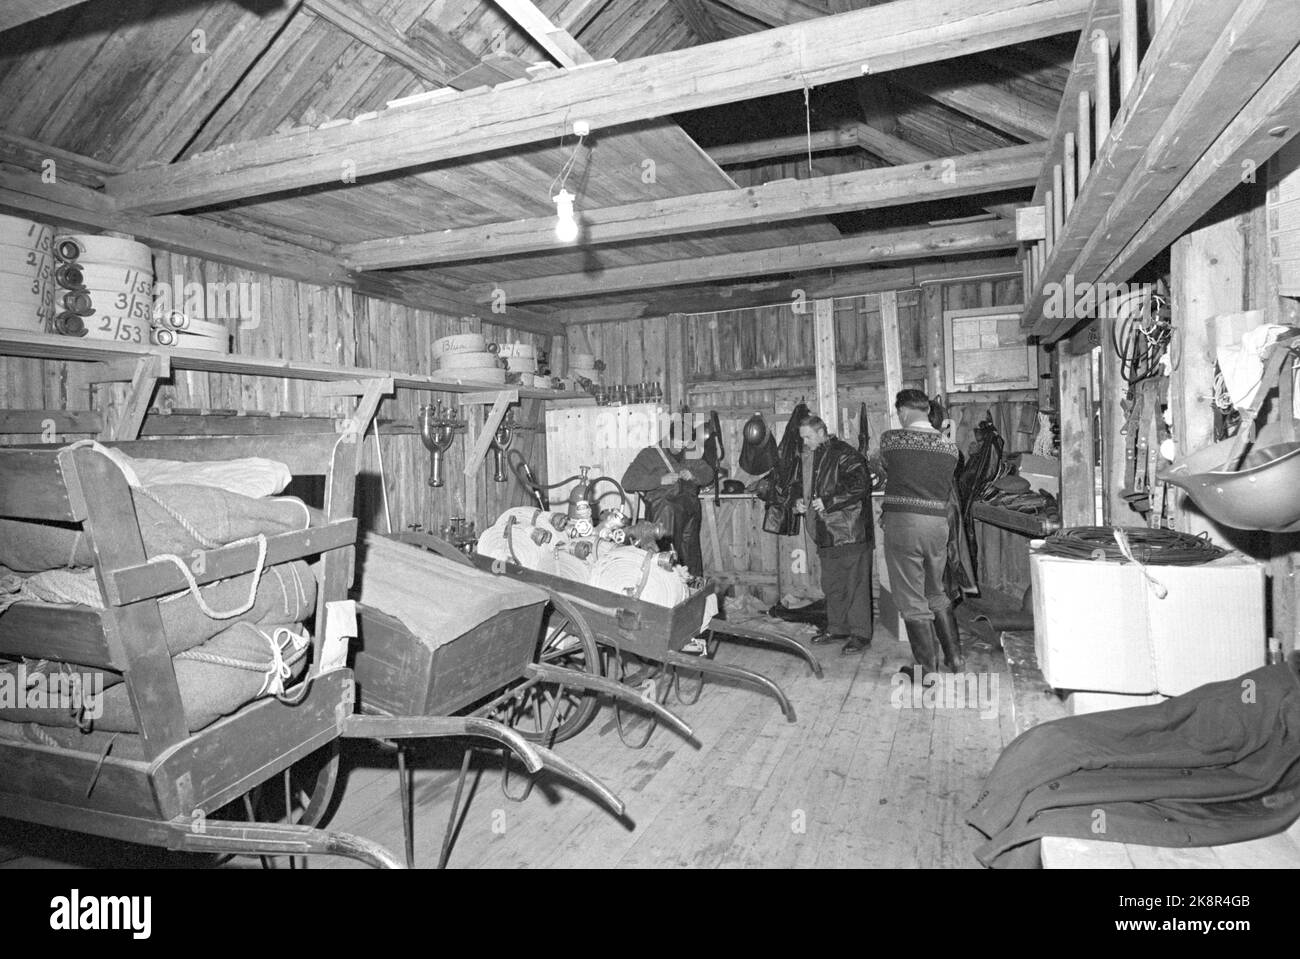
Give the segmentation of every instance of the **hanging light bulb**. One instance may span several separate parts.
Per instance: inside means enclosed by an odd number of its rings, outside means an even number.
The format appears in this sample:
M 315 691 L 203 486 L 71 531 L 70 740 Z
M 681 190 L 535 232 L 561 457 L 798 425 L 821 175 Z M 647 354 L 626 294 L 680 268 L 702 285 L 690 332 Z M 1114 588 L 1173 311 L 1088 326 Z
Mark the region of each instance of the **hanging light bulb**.
M 567 243 L 574 242 L 579 236 L 579 227 L 575 217 L 574 208 L 575 195 L 562 187 L 560 191 L 553 199 L 557 207 L 556 237 L 560 242 Z

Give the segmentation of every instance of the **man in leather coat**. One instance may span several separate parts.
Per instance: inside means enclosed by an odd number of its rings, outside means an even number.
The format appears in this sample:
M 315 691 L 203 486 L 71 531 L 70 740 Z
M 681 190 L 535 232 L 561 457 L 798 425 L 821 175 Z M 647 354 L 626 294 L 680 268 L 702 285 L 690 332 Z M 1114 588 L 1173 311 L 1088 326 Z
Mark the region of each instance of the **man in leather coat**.
M 872 568 L 874 533 L 870 499 L 871 481 L 866 460 L 855 448 L 837 437 L 829 435 L 823 419 L 811 415 L 802 421 L 798 430 L 806 449 L 813 451 L 809 483 L 795 509 L 808 517 L 821 564 L 821 579 L 827 607 L 827 629 L 813 638 L 813 644 L 843 641 L 843 654 L 859 653 L 869 646 L 873 637 Z

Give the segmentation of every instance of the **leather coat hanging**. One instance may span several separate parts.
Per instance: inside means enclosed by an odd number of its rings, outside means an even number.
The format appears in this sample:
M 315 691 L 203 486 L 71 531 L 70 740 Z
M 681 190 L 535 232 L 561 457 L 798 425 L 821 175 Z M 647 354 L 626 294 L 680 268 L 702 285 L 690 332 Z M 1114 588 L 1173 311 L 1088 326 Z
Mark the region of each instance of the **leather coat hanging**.
M 810 414 L 805 403 L 798 403 L 793 411 L 778 446 L 777 463 L 769 475 L 771 482 L 768 486 L 764 500 L 767 504 L 763 526 L 764 531 L 780 535 L 797 535 L 800 530 L 800 515 L 795 512 L 795 503 L 802 495 L 801 458 L 803 443 L 799 433 L 799 423 Z

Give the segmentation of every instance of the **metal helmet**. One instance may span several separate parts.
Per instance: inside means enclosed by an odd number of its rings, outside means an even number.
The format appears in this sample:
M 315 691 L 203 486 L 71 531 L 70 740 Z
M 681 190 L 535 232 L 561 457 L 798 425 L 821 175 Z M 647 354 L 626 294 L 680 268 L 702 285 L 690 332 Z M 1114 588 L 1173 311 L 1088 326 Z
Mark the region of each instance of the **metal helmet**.
M 1206 447 L 1178 460 L 1156 478 L 1182 488 L 1205 515 L 1228 527 L 1282 533 L 1300 531 L 1300 444 L 1283 424 L 1271 423 L 1260 430 L 1251 450 L 1242 461 L 1239 469 L 1231 469 L 1237 439 L 1228 439 Z
M 743 429 L 743 441 L 746 446 L 758 446 L 765 442 L 768 436 L 768 428 L 761 414 L 756 412 L 745 423 Z
M 1174 463 L 1170 469 L 1156 477 L 1183 488 L 1199 509 L 1213 520 L 1234 528 L 1279 532 L 1300 531 L 1300 444 L 1294 414 L 1294 341 L 1300 330 L 1281 337 L 1270 347 L 1254 405 L 1243 410 L 1243 424 L 1237 436 L 1203 448 Z M 1282 418 L 1259 429 L 1258 434 L 1251 438 L 1249 429 L 1273 384 L 1277 384 L 1277 406 Z

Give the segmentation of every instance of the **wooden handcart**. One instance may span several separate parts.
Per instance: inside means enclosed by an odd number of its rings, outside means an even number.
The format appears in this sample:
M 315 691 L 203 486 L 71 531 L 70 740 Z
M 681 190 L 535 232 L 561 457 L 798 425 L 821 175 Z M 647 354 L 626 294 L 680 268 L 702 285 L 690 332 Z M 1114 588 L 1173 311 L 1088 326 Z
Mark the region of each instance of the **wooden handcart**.
M 181 562 L 148 557 L 126 476 L 107 455 L 91 447 L 0 450 L 0 517 L 78 528 L 92 546 L 102 608 L 20 602 L 0 616 L 0 655 L 60 662 L 116 674 L 127 689 L 138 734 L 87 734 L 82 742 L 0 740 L 0 817 L 188 852 L 269 856 L 322 854 L 349 857 L 378 867 L 400 867 L 403 863 L 386 849 L 362 837 L 319 829 L 337 782 L 340 738 L 400 739 L 458 737 L 486 738 L 512 751 L 532 774 L 550 768 L 622 814 L 623 804 L 598 781 L 505 724 L 480 716 L 376 716 L 357 713 L 353 672 L 345 667 L 322 670 L 324 638 L 346 605 L 358 525 L 352 513 L 360 432 L 279 437 L 220 437 L 111 444 L 132 455 L 175 460 L 219 460 L 242 456 L 274 456 L 296 476 L 324 477 L 324 505 L 307 529 L 196 551 Z M 296 559 L 314 559 L 318 584 L 311 665 L 305 677 L 282 695 L 258 697 L 201 730 L 189 728 L 159 610 L 159 598 L 184 590 Z M 285 821 L 257 822 L 249 793 L 285 774 Z M 310 785 L 298 794 L 289 789 L 291 767 L 311 769 Z M 550 664 L 538 662 L 529 678 L 554 677 Z M 231 820 L 242 804 L 248 821 Z
M 459 636 L 432 649 L 397 618 L 377 609 L 361 606 L 359 642 L 354 664 L 362 713 L 377 718 L 364 724 L 375 731 L 404 729 L 407 721 L 398 717 L 451 716 L 460 712 L 473 719 L 500 722 L 528 741 L 548 748 L 577 734 L 595 717 L 599 695 L 608 695 L 625 708 L 647 713 L 671 725 L 688 738 L 694 736 L 690 727 L 661 704 L 601 675 L 598 641 L 570 599 L 541 587 L 534 602 L 501 612 Z M 398 748 L 400 795 L 408 865 L 414 860 L 412 782 L 402 749 Z M 465 750 L 438 867 L 446 866 L 461 812 L 460 802 L 474 746 Z M 440 540 L 421 536 L 418 543 L 463 566 L 476 568 L 464 554 Z M 547 753 L 549 766 L 582 783 L 582 772 Z M 522 802 L 532 790 L 532 781 L 517 796 L 509 791 L 509 756 L 501 784 L 507 798 Z M 367 537 L 362 548 L 384 549 L 384 538 Z M 438 582 L 430 578 L 429 595 L 437 594 Z M 623 809 L 601 796 L 621 816 Z M 407 536 L 388 537 L 401 543 Z
M 762 674 L 736 666 L 714 662 L 710 657 L 682 653 L 683 647 L 699 632 L 711 588 L 699 591 L 687 601 L 672 609 L 537 571 L 507 561 L 475 556 L 466 558 L 479 569 L 537 586 L 565 602 L 557 607 L 560 631 L 591 638 L 607 655 L 588 653 L 587 663 L 596 661 L 609 680 L 639 691 L 641 702 L 666 702 L 670 694 L 687 706 L 698 700 L 706 675 L 763 688 L 776 698 L 788 722 L 796 721 L 795 709 L 778 684 Z M 616 719 L 622 741 L 634 748 L 644 747 L 653 732 L 659 715 L 656 711 L 642 717 L 632 717 L 622 696 L 615 701 Z M 558 740 L 575 734 L 594 719 L 596 703 L 588 701 L 585 711 L 574 707 L 557 721 Z M 820 665 L 799 643 L 782 636 L 751 630 L 741 635 L 801 654 L 815 674 L 821 676 Z M 453 548 L 427 533 L 405 533 L 394 536 L 400 541 L 445 553 Z M 711 643 L 723 629 L 712 630 Z

